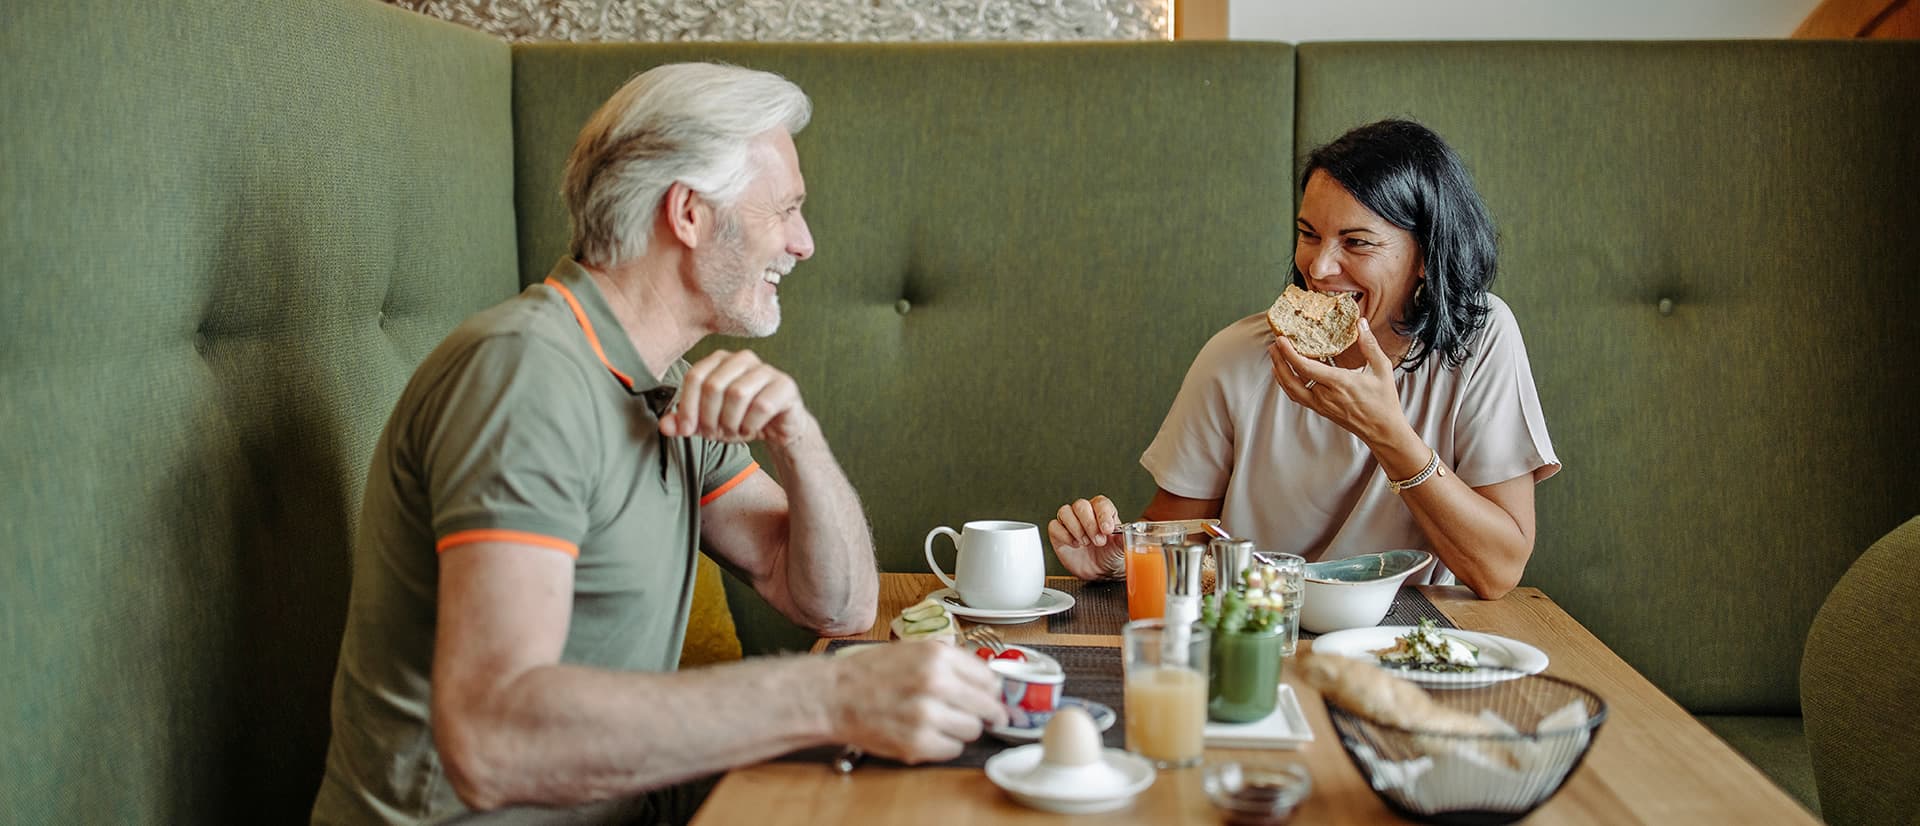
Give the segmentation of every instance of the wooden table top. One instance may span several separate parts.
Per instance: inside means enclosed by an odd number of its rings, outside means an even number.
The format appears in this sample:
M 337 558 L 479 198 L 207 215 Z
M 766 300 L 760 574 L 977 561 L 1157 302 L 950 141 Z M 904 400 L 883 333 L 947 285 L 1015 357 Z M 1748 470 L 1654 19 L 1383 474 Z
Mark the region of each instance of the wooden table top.
M 1524 821 L 1529 824 L 1818 824 L 1810 814 L 1725 743 L 1624 662 L 1538 589 L 1519 588 L 1498 601 L 1480 601 L 1461 586 L 1421 586 L 1422 591 L 1457 627 L 1520 639 L 1546 651 L 1551 661 L 1546 672 L 1587 686 L 1607 701 L 1609 715 L 1584 763 L 1554 798 Z M 774 762 L 735 770 L 724 778 L 693 820 L 694 826 L 871 823 L 980 824 L 1056 823 L 1066 818 L 1117 824 L 1221 823 L 1223 819 L 1203 795 L 1200 768 L 1160 771 L 1153 785 L 1124 810 L 1073 817 L 1037 811 L 1014 802 L 976 768 L 862 766 L 849 776 L 837 776 L 825 764 Z M 1295 690 L 1315 737 L 1301 750 L 1208 749 L 1206 758 L 1305 763 L 1313 778 L 1312 793 L 1290 821 L 1295 824 L 1403 823 L 1368 787 L 1339 744 L 1319 695 L 1288 668 L 1284 678 Z M 887 620 L 942 585 L 932 574 L 884 574 L 877 627 L 852 639 L 888 639 Z M 1051 635 L 1041 620 L 997 629 L 1009 642 L 1118 647 L 1119 635 Z

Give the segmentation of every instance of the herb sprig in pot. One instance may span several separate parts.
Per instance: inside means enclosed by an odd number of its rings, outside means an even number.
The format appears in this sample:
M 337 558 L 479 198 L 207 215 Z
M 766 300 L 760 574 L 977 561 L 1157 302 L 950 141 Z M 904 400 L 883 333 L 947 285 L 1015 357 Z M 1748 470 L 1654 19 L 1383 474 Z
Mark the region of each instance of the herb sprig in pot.
M 1252 564 L 1241 572 L 1238 584 L 1226 590 L 1223 596 L 1218 593 L 1205 595 L 1202 600 L 1200 621 L 1216 633 L 1235 633 L 1262 634 L 1279 628 L 1283 618 L 1284 597 L 1277 588 L 1279 581 L 1279 569 L 1269 563 Z
M 1257 721 L 1275 712 L 1285 652 L 1285 595 L 1279 591 L 1280 571 L 1271 564 L 1254 563 L 1240 573 L 1238 582 L 1223 592 L 1204 596 L 1202 600 L 1200 623 L 1212 630 L 1208 715 L 1211 720 L 1236 723 Z

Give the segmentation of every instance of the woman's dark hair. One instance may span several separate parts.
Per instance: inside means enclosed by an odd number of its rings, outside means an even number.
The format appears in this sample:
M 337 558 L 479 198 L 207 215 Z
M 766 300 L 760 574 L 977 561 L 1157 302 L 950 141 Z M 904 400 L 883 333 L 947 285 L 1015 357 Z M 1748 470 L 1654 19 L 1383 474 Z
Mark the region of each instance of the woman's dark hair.
M 1388 119 L 1360 126 L 1309 153 L 1300 180 L 1303 187 L 1316 171 L 1329 175 L 1370 211 L 1413 235 L 1424 258 L 1425 288 L 1416 290 L 1395 330 L 1414 342 L 1402 365 L 1416 370 L 1432 352 L 1444 354 L 1448 368 L 1457 368 L 1472 355 L 1467 341 L 1484 325 L 1490 309 L 1484 297 L 1496 273 L 1497 258 L 1494 228 L 1486 208 L 1461 160 L 1438 135 L 1416 122 Z M 1296 265 L 1292 274 L 1295 284 L 1306 285 Z

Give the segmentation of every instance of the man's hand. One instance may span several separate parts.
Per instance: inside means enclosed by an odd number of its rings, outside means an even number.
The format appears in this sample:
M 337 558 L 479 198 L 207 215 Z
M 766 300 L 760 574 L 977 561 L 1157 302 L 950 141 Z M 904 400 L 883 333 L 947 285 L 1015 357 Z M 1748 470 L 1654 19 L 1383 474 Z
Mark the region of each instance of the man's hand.
M 987 727 L 1005 725 L 1009 720 L 1000 696 L 1000 678 L 981 661 L 948 644 L 931 640 L 874 646 L 878 649 L 842 656 L 833 663 L 835 676 L 830 687 L 837 711 L 834 724 L 843 741 L 865 751 L 909 763 L 949 760 L 959 755 L 967 742 L 977 739 Z
M 1062 506 L 1047 527 L 1049 537 L 1063 566 L 1079 579 L 1090 580 L 1115 577 L 1124 571 L 1124 549 L 1121 537 L 1115 534 L 1121 523 L 1117 510 L 1108 497 L 1097 495 L 1090 500 L 1082 499 Z
M 675 407 L 660 419 L 660 432 L 668 437 L 695 436 L 714 441 L 734 443 L 761 441 L 782 447 L 818 428 L 816 423 L 805 408 L 795 382 L 785 373 L 764 363 L 751 351 L 728 352 L 720 349 L 703 358 L 686 372 Z

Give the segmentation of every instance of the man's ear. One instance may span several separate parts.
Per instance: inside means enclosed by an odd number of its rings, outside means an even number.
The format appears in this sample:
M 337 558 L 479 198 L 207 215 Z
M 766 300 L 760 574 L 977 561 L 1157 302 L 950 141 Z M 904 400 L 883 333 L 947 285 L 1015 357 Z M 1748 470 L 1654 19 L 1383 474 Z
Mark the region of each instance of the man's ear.
M 662 198 L 662 216 L 668 230 L 687 248 L 693 249 L 698 247 L 702 238 L 709 233 L 709 223 L 715 218 L 711 204 L 700 194 L 681 182 L 677 181 L 669 186 Z

